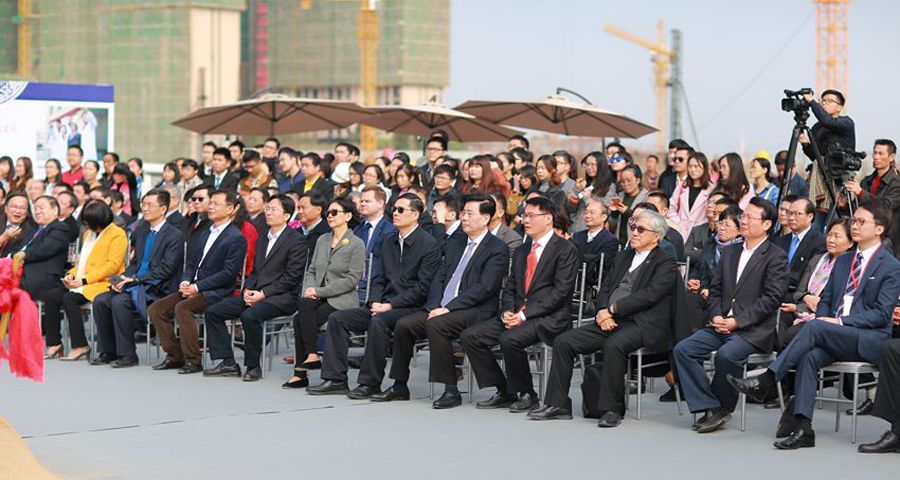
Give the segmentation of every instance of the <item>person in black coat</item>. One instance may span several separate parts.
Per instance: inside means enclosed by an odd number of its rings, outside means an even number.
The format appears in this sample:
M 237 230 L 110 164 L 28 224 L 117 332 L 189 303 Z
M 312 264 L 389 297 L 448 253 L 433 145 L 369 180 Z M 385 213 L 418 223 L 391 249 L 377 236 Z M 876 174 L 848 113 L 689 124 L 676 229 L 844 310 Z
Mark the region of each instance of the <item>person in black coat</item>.
M 37 198 L 34 204 L 34 216 L 38 228 L 32 235 L 30 241 L 24 245 L 25 255 L 25 260 L 23 272 L 20 282 L 21 287 L 30 294 L 33 300 L 43 300 L 43 295 L 52 290 L 61 286 L 60 280 L 63 276 L 68 255 L 69 237 L 69 228 L 57 219 L 59 214 L 59 204 L 55 198 L 47 196 Z
M 607 412 L 600 418 L 600 427 L 614 427 L 619 425 L 624 414 L 625 377 L 629 355 L 637 349 L 644 347 L 654 352 L 665 352 L 671 348 L 672 340 L 671 320 L 673 296 L 679 276 L 675 259 L 657 248 L 667 228 L 666 219 L 657 213 L 645 211 L 634 215 L 630 247 L 618 256 L 611 274 L 604 282 L 596 302 L 597 313 L 595 321 L 578 329 L 563 333 L 554 340 L 552 365 L 548 378 L 546 399 L 543 408 L 530 412 L 527 417 L 533 420 L 572 418 L 571 401 L 568 397 L 574 362 L 578 355 L 603 350 L 603 373 L 597 409 Z
M 211 222 L 208 217 L 208 207 L 211 195 L 214 191 L 213 187 L 205 185 L 201 185 L 192 190 L 188 196 L 190 204 L 187 211 L 189 212 L 185 220 L 184 231 L 186 241 L 185 252 L 185 262 L 194 251 L 198 238 L 209 229 Z
M 332 313 L 327 323 L 325 341 L 326 355 L 321 376 L 323 381 L 320 385 L 308 388 L 308 392 L 313 395 L 336 394 L 346 394 L 353 399 L 365 399 L 380 392 L 393 329 L 399 319 L 422 308 L 425 303 L 430 286 L 440 264 L 440 245 L 418 225 L 418 217 L 424 214 L 424 202 L 415 195 L 407 193 L 400 196 L 395 203 L 392 214 L 394 223 L 398 230 L 398 235 L 385 240 L 382 254 L 376 275 L 373 279 L 368 304 L 364 307 L 342 310 Z M 359 386 L 348 393 L 347 375 L 350 332 L 367 331 L 366 347 L 358 378 Z
M 78 221 L 74 214 L 79 205 L 77 197 L 70 191 L 63 191 L 56 196 L 59 203 L 59 220 L 64 223 L 69 230 L 69 243 L 75 243 L 78 239 L 81 232 L 81 228 Z
M 751 199 L 740 220 L 740 231 L 745 243 L 727 247 L 723 250 L 710 287 L 707 313 L 708 325 L 677 344 L 673 352 L 680 384 L 691 412 L 705 412 L 694 427 L 698 433 L 708 433 L 719 429 L 729 420 L 738 400 L 738 395 L 728 383 L 727 375 L 739 376 L 743 375 L 743 366 L 750 354 L 771 352 L 774 345 L 776 315 L 787 290 L 789 279 L 786 253 L 766 239 L 777 218 L 777 208 L 769 201 L 756 197 Z M 715 372 L 711 385 L 703 364 L 713 350 L 717 352 L 714 358 Z
M 458 230 L 464 232 L 464 238 L 447 241 L 445 257 L 432 283 L 424 309 L 400 318 L 394 329 L 393 356 L 390 376 L 395 382 L 390 389 L 371 397 L 375 402 L 410 398 L 407 383 L 410 373 L 409 366 L 417 339 L 428 338 L 430 350 L 429 381 L 446 385 L 444 394 L 433 403 L 434 408 L 443 409 L 461 405 L 461 396 L 458 389 L 451 342 L 467 327 L 495 318 L 498 313 L 497 297 L 508 268 L 509 254 L 505 243 L 488 232 L 488 225 L 495 212 L 495 204 L 490 197 L 479 194 L 470 194 L 461 198 L 460 225 Z
M 325 175 L 323 167 L 323 160 L 316 152 L 308 152 L 302 156 L 300 161 L 301 169 L 305 179 L 302 184 L 298 184 L 299 189 L 298 194 L 307 194 L 322 197 L 326 205 L 329 203 L 334 195 L 334 189 L 333 185 Z
M 862 453 L 895 453 L 900 451 L 900 338 L 895 338 L 884 343 L 881 348 L 877 389 L 878 393 L 872 414 L 889 422 L 892 426 L 878 441 L 867 444 L 861 444 L 857 450 Z
M 223 147 L 218 147 L 213 154 L 212 164 L 212 174 L 204 179 L 204 185 L 213 187 L 214 191 L 229 191 L 236 192 L 239 186 L 240 178 L 238 174 L 234 173 L 229 170 L 230 160 L 230 153 L 228 149 Z
M 38 228 L 31 217 L 30 203 L 24 191 L 14 191 L 7 196 L 5 205 L 6 223 L 0 231 L 0 258 L 10 256 L 22 250 L 32 239 Z
M 511 277 L 502 293 L 500 317 L 467 328 L 461 333 L 461 341 L 468 356 L 480 388 L 494 387 L 498 390 L 489 400 L 478 402 L 477 407 L 485 409 L 508 408 L 514 413 L 529 411 L 539 403 L 534 391 L 526 349 L 540 341 L 550 345 L 556 336 L 571 328 L 570 306 L 574 286 L 573 282 L 578 270 L 578 252 L 574 245 L 554 233 L 554 216 L 566 214 L 558 211 L 551 200 L 540 195 L 525 201 L 523 219 L 528 240 L 516 250 L 513 260 Z M 506 369 L 506 375 L 499 367 L 492 348 L 500 345 Z
M 280 194 L 273 197 L 267 204 L 266 220 L 269 228 L 257 243 L 253 269 L 246 281 L 241 297 L 227 297 L 208 308 L 205 314 L 206 323 L 209 333 L 210 356 L 214 360 L 222 360 L 219 364 L 204 372 L 204 376 L 240 376 L 241 370 L 234 360 L 230 334 L 225 322 L 230 319 L 240 318 L 244 334 L 245 368 L 244 381 L 255 381 L 261 378 L 260 355 L 263 339 L 263 322 L 273 318 L 292 314 L 297 309 L 297 298 L 307 260 L 307 247 L 300 233 L 287 225 L 295 210 L 294 202 L 289 196 Z
M 598 199 L 591 198 L 585 206 L 583 217 L 587 229 L 575 233 L 570 240 L 577 248 L 583 261 L 588 267 L 587 272 L 586 287 L 592 287 L 597 285 L 598 271 L 602 254 L 603 258 L 603 276 L 605 277 L 614 263 L 619 245 L 615 235 L 604 228 L 608 217 L 608 210 L 602 201 Z
M 790 283 L 788 289 L 788 295 L 792 295 L 798 287 L 800 278 L 807 267 L 811 258 L 826 252 L 825 239 L 824 235 L 812 226 L 815 213 L 815 207 L 809 199 L 801 198 L 791 203 L 788 213 L 791 233 L 776 238 L 773 243 L 787 253 L 790 273 Z
M 143 322 L 147 321 L 147 304 L 168 295 L 177 290 L 184 261 L 184 233 L 166 220 L 166 211 L 170 203 L 169 192 L 163 189 L 153 189 L 147 193 L 141 203 L 143 219 L 136 227 L 131 237 L 134 253 L 124 273 L 108 292 L 102 293 L 94 299 L 92 308 L 99 340 L 99 355 L 90 362 L 94 365 L 109 364 L 114 368 L 130 367 L 138 364 L 134 334 L 136 317 Z
M 308 250 L 306 258 L 313 258 L 315 250 L 319 237 L 331 230 L 324 218 L 325 210 L 330 202 L 329 198 L 312 192 L 301 194 L 297 207 L 301 224 L 297 230 L 305 239 Z

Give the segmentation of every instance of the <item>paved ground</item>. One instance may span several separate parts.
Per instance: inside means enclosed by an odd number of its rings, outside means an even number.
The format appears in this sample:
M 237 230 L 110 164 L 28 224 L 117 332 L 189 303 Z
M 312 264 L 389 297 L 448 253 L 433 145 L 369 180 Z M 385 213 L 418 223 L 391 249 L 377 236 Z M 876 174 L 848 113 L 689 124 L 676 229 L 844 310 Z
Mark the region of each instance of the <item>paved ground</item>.
M 771 445 L 777 412 L 750 405 L 747 432 L 739 432 L 737 417 L 723 431 L 701 436 L 690 430 L 691 416 L 677 416 L 674 404 L 660 404 L 653 393 L 644 394 L 644 417 L 640 422 L 630 417 L 618 429 L 600 430 L 593 421 L 577 417 L 574 421 L 532 422 L 504 411 L 478 411 L 470 405 L 448 411 L 432 411 L 428 398 L 427 353 L 422 353 L 414 370 L 413 401 L 387 404 L 353 401 L 343 397 L 312 397 L 303 392 L 278 388 L 290 375 L 290 366 L 280 364 L 259 383 L 245 384 L 236 379 L 213 379 L 153 371 L 145 366 L 123 370 L 54 361 L 47 362 L 46 381 L 41 385 L 13 379 L 6 371 L 0 379 L 0 414 L 12 422 L 42 464 L 69 479 L 151 479 L 348 478 L 351 474 L 374 478 L 571 478 L 575 475 L 595 476 L 602 471 L 605 478 L 721 478 L 738 479 L 764 476 L 863 479 L 894 478 L 900 461 L 900 455 L 862 456 L 850 445 L 849 418 L 835 434 L 831 407 L 817 416 L 818 447 L 794 452 L 776 451 Z M 887 427 L 882 420 L 863 417 L 859 428 L 861 441 L 876 439 Z M 475 400 L 488 397 L 491 392 L 478 392 Z

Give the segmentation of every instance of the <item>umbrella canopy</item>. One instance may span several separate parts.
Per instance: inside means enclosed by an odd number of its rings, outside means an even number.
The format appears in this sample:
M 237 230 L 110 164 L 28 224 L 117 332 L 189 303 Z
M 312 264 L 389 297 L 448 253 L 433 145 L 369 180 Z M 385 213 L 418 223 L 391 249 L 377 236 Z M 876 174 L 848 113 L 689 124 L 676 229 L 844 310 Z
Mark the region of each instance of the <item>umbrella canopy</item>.
M 282 95 L 269 95 L 262 98 L 249 100 L 218 106 L 201 108 L 173 122 L 173 125 L 202 134 L 278 135 L 345 128 L 371 115 L 369 111 L 353 102 L 305 98 L 295 98 Z
M 466 142 L 491 141 L 505 141 L 521 132 L 480 119 L 470 114 L 450 109 L 445 106 L 434 103 L 427 103 L 422 105 L 406 106 L 373 106 L 369 110 L 376 114 L 360 122 L 367 124 L 385 131 L 423 136 L 428 136 L 436 129 L 441 129 L 447 132 L 451 140 Z
M 614 137 L 637 138 L 656 131 L 657 129 L 621 114 L 607 111 L 585 103 L 575 102 L 558 95 L 552 95 L 542 100 L 534 102 L 502 101 L 468 101 L 460 105 L 456 109 L 495 123 L 565 135 L 592 137 Z

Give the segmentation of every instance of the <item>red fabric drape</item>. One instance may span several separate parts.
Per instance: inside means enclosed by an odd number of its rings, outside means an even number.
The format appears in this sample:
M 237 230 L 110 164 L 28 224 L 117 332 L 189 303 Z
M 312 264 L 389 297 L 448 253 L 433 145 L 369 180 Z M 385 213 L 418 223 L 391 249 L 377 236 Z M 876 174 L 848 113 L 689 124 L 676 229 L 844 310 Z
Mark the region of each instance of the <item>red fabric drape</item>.
M 0 259 L 0 313 L 12 312 L 12 316 L 9 323 L 8 336 L 9 350 L 5 348 L 4 344 L 0 342 L 0 366 L 3 359 L 8 359 L 10 371 L 18 377 L 26 377 L 38 382 L 43 382 L 43 342 L 39 316 L 37 307 L 27 292 L 19 288 L 18 281 L 14 281 L 13 270 L 13 260 L 9 258 Z

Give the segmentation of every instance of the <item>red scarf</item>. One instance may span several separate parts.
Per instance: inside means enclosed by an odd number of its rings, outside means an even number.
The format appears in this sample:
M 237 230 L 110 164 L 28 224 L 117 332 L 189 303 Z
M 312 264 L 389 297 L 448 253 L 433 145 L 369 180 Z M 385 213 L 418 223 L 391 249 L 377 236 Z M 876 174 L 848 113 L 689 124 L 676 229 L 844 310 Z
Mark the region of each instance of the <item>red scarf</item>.
M 0 364 L 3 359 L 8 359 L 10 371 L 17 376 L 30 378 L 38 383 L 43 381 L 43 350 L 44 346 L 37 307 L 27 292 L 19 288 L 18 283 L 13 277 L 12 267 L 13 263 L 12 258 L 0 259 L 0 313 L 11 312 L 12 316 L 9 322 L 9 351 L 0 342 Z

